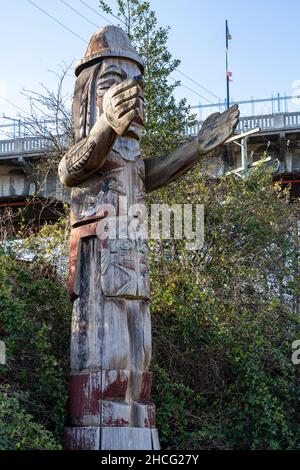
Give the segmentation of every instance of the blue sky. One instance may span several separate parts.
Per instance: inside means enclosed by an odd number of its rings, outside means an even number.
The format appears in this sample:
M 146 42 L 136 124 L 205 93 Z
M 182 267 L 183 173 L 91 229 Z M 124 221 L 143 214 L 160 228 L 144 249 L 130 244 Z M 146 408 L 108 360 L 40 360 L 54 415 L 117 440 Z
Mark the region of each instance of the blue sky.
M 299 47 L 299 27 L 300 3 L 296 0 L 254 0 L 247 2 L 240 0 L 151 0 L 152 8 L 156 11 L 159 22 L 163 26 L 170 25 L 169 48 L 175 58 L 181 59 L 180 70 L 223 99 L 225 98 L 225 65 L 224 24 L 227 17 L 232 38 L 230 42 L 230 67 L 233 73 L 231 92 L 233 98 L 242 99 L 268 97 L 280 93 L 292 94 L 295 81 L 300 80 Z M 26 111 L 28 107 L 27 100 L 19 93 L 24 88 L 39 91 L 41 82 L 51 89 L 55 88 L 57 80 L 51 71 L 59 71 L 59 66 L 63 61 L 68 64 L 81 58 L 86 48 L 85 43 L 67 31 L 33 6 L 26 0 L 0 0 L 1 10 L 1 26 L 0 30 L 1 52 L 0 94 Z M 96 28 L 72 11 L 59 0 L 32 0 L 87 41 Z M 78 0 L 65 0 L 100 27 L 107 23 Z M 195 93 L 181 86 L 176 93 L 177 98 L 186 97 L 191 105 L 207 102 Z M 181 80 L 183 84 L 193 89 L 211 101 L 216 99 L 177 72 L 173 72 L 173 77 Z M 19 111 L 0 98 L 0 115 L 16 116 Z M 74 79 L 70 75 L 66 82 L 66 92 L 72 94 Z M 84 0 L 92 7 L 98 11 L 98 0 Z

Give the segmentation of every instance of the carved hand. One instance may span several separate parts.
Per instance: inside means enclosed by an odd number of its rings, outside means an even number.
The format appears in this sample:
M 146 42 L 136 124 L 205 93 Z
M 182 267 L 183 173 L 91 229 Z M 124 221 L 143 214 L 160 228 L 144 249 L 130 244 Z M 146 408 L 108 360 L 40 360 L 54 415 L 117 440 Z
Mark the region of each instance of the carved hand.
M 221 145 L 232 135 L 234 131 L 237 126 L 239 119 L 239 112 L 238 105 L 234 105 L 224 112 L 220 114 L 218 112 L 210 115 L 204 122 L 199 133 L 198 138 L 198 144 L 200 153 L 204 155 L 213 150 L 220 145 Z
M 124 135 L 133 120 L 137 118 L 141 121 L 143 120 L 143 92 L 140 86 L 135 82 L 137 81 L 131 79 L 112 86 L 104 96 L 103 101 L 103 108 L 105 116 L 109 124 L 118 135 Z

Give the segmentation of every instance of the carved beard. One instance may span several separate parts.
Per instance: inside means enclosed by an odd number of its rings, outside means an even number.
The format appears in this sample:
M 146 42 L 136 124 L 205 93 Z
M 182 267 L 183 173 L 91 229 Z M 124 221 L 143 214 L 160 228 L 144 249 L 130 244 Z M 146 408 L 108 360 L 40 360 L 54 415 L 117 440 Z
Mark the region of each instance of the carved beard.
M 143 133 L 143 125 L 137 122 L 133 121 L 132 123 L 125 134 L 125 136 L 123 137 L 133 138 L 140 141 Z

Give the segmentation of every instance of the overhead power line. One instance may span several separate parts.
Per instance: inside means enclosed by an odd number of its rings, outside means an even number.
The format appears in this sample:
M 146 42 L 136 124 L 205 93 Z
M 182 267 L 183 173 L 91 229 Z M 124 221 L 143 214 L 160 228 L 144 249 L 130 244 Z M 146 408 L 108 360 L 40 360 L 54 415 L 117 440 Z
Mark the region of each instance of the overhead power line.
M 90 23 L 91 23 L 97 27 L 99 27 L 99 26 L 92 22 L 78 11 L 78 10 L 75 9 L 64 0 L 59 0 L 84 19 Z M 193 92 L 206 101 L 212 104 L 212 102 L 196 91 L 189 87 L 184 85 L 180 82 L 180 86 L 181 86 Z M 177 71 L 183 75 L 188 78 L 199 86 L 206 90 L 207 92 L 207 90 L 195 81 L 182 72 L 177 69 Z M 91 7 L 82 0 L 79 0 L 88 8 L 89 8 L 97 14 L 99 13 Z M 218 99 L 221 99 L 215 95 L 212 92 L 211 94 Z M 176 82 L 177 80 L 172 77 L 169 77 Z M 103 16 L 99 14 L 101 17 Z
M 103 19 L 109 23 L 113 25 L 115 23 L 113 23 L 107 18 L 89 5 L 85 2 L 82 0 L 79 1 L 89 9 L 99 16 Z
M 177 72 L 185 77 L 201 88 L 205 91 L 219 100 L 223 101 L 220 97 L 216 95 L 208 89 L 180 70 L 176 69 Z M 98 15 L 105 19 L 106 18 L 97 11 L 88 5 L 85 1 L 81 0 L 80 1 L 80 2 L 92 11 Z M 212 102 L 208 100 L 194 90 L 188 87 L 181 84 L 184 88 L 188 89 L 193 92 L 197 94 L 203 99 L 207 101 L 212 104 Z M 113 16 L 125 24 L 126 23 L 120 19 L 122 18 L 119 18 L 114 15 Z M 62 0 L 60 0 L 64 3 L 66 3 Z
M 86 44 L 89 43 L 85 39 L 76 33 L 71 29 L 59 20 L 40 7 L 34 2 L 31 0 L 27 0 L 28 4 L 29 3 L 39 10 L 44 14 L 61 26 Z M 69 8 L 88 22 L 98 28 L 99 26 L 95 23 L 90 20 L 70 5 L 64 0 L 59 0 Z M 220 100 L 222 100 L 218 96 L 214 94 L 183 72 L 177 69 L 178 72 L 190 80 L 210 94 Z M 207 102 L 213 105 L 213 102 L 202 95 L 192 88 L 185 85 L 180 82 L 180 86 L 187 89 L 191 91 Z M 96 14 L 113 25 L 113 23 L 106 18 L 85 2 L 82 0 L 79 1 Z M 171 77 L 170 78 L 176 82 L 179 81 Z
M 83 38 L 68 27 L 54 17 L 46 11 L 40 7 L 31 0 L 27 0 L 28 4 L 29 3 L 46 15 L 61 26 L 65 29 L 67 30 L 82 41 L 87 44 L 88 42 Z
M 212 104 L 213 104 L 212 101 L 211 101 L 199 93 L 195 90 L 185 85 L 183 85 L 180 81 L 180 86 L 181 86 L 191 91 L 196 94 L 204 100 Z M 175 79 L 175 78 L 170 76 L 170 77 L 173 81 L 177 82 L 180 80 Z
M 100 13 L 85 2 L 82 0 L 79 1 L 92 11 L 107 21 L 111 24 L 116 24 L 114 23 L 113 23 L 101 14 Z M 126 26 L 127 26 L 125 21 L 124 21 L 119 17 L 115 15 L 112 13 L 109 14 L 112 16 L 122 23 Z
M 88 22 L 97 28 L 99 28 L 99 25 L 98 25 L 82 14 L 77 10 L 70 5 L 64 0 L 59 0 L 70 9 L 79 15 Z
M 29 117 L 30 115 L 30 114 L 8 99 L 1 95 L 0 96 L 1 100 L 2 99 L 20 111 L 28 115 Z
M 178 69 L 176 69 L 176 71 L 191 81 L 195 84 L 197 85 L 208 93 L 213 96 L 219 100 L 223 101 L 220 97 L 216 95 L 208 89 L 206 88 L 198 82 L 196 81 L 180 70 Z

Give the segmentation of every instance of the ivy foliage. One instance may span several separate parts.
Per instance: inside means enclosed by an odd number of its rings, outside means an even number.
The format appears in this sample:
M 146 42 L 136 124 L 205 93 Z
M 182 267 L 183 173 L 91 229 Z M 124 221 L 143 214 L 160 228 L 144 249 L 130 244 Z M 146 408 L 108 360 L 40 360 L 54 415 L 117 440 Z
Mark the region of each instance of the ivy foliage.
M 0 339 L 5 342 L 6 350 L 6 364 L 0 367 L 1 383 L 9 386 L 9 391 L 1 392 L 1 398 L 3 414 L 2 419 L 7 419 L 8 413 L 14 409 L 13 404 L 16 403 L 16 414 L 12 413 L 12 423 L 8 429 L 6 439 L 9 446 L 26 447 L 29 436 L 34 434 L 35 425 L 40 425 L 40 434 L 46 430 L 52 433 L 52 437 L 49 441 L 49 446 L 53 440 L 60 443 L 66 412 L 66 403 L 67 399 L 66 380 L 69 361 L 70 325 L 71 307 L 67 299 L 65 287 L 46 254 L 44 260 L 28 261 L 20 258 L 20 243 L 17 256 L 10 249 L 0 251 Z M 28 434 L 24 435 L 18 423 L 22 424 L 22 415 L 28 422 Z M 16 427 L 16 435 L 12 435 L 9 429 L 13 429 L 13 422 Z M 19 443 L 14 441 L 18 434 L 20 439 Z M 47 435 L 45 431 L 45 443 L 40 445 L 46 445 Z M 9 400 L 5 406 L 5 398 Z M 8 435 L 12 438 L 10 444 Z M 0 427 L 3 433 L 5 428 Z M 24 247 L 28 245 L 23 241 Z
M 225 178 L 213 182 L 203 178 L 200 166 L 177 182 L 157 192 L 151 199 L 157 202 L 205 204 L 205 235 L 203 247 L 196 251 L 186 250 L 185 240 L 150 240 L 150 258 L 152 282 L 152 297 L 154 400 L 157 405 L 158 428 L 163 449 L 300 449 L 300 399 L 299 366 L 292 364 L 292 343 L 300 336 L 299 297 L 299 246 L 298 221 L 300 217 L 298 203 L 289 201 L 288 195 L 272 184 L 272 174 L 258 170 L 246 179 Z M 67 300 L 65 283 L 51 263 L 51 251 L 57 256 L 57 246 L 62 246 L 64 221 L 60 221 L 57 227 L 45 227 L 39 235 L 33 235 L 23 242 L 26 249 L 33 246 L 39 257 L 29 262 L 7 251 L 0 253 L 0 338 L 6 342 L 7 362 L 0 370 L 2 383 L 9 387 L 0 392 L 0 445 L 4 448 L 43 448 L 60 446 L 66 411 L 71 306 Z M 49 250 L 45 250 L 45 236 L 51 241 Z

